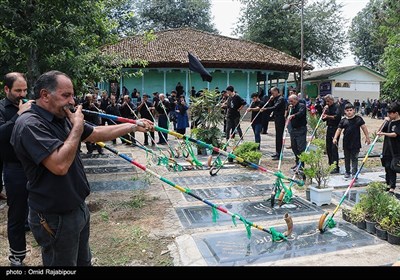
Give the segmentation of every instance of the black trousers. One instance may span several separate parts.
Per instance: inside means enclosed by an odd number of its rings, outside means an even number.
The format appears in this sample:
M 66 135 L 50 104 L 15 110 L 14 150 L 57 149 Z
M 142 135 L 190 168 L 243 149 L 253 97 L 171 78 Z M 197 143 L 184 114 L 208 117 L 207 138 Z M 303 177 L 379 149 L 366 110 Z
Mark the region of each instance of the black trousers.
M 330 165 L 336 162 L 336 168 L 339 169 L 339 164 L 338 145 L 333 145 L 333 140 L 337 127 L 332 127 L 328 126 L 327 128 L 326 139 L 326 146 L 328 158 L 329 165 Z M 337 144 L 339 143 L 340 137 L 340 135 L 337 139 Z
M 391 162 L 392 158 L 390 157 L 385 157 L 387 156 L 381 158 L 381 160 L 382 165 L 385 169 L 385 178 L 386 186 L 387 184 L 390 188 L 394 189 L 396 188 L 396 184 L 397 176 L 396 172 L 391 169 Z
M 169 129 L 168 126 L 168 119 L 166 115 L 164 114 L 158 116 L 158 126 L 162 128 Z M 158 132 L 159 143 L 166 143 L 168 139 L 168 135 L 167 133 L 163 133 L 159 131 Z
M 7 196 L 7 204 L 9 207 L 8 212 L 7 229 L 9 245 L 10 247 L 11 257 L 18 258 L 18 261 L 22 261 L 25 257 L 26 246 L 25 225 L 28 215 L 28 192 L 26 188 L 27 180 L 22 166 L 18 163 L 10 163 L 4 162 L 3 170 L 4 174 L 4 180 Z
M 281 152 L 283 143 L 283 136 L 285 124 L 285 118 L 282 116 L 275 116 L 275 121 L 274 119 L 275 126 L 275 130 L 276 134 L 275 136 L 276 154 L 279 156 Z

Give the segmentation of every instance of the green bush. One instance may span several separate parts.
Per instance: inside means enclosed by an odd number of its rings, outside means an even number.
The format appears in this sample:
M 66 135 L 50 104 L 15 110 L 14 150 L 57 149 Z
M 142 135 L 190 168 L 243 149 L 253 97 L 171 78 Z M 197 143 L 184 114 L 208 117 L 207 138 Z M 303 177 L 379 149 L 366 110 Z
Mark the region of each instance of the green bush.
M 237 156 L 242 158 L 247 161 L 258 164 L 259 161 L 262 155 L 262 153 L 258 151 L 258 148 L 259 144 L 254 142 L 244 142 L 236 148 L 233 153 Z

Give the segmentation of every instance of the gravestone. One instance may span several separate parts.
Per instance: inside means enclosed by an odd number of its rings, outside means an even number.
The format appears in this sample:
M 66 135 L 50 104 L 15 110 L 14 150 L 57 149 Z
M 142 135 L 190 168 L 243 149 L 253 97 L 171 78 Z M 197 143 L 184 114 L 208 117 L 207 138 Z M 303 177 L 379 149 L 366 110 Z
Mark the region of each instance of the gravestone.
M 146 182 L 138 180 L 132 181 L 133 180 L 128 180 L 126 181 L 98 181 L 90 182 L 90 187 L 92 192 L 105 191 L 112 191 L 131 190 L 141 190 L 148 189 L 149 185 Z
M 221 186 L 214 188 L 209 188 L 193 189 L 191 192 L 197 195 L 202 198 L 207 199 L 231 199 L 249 197 L 263 196 L 267 194 L 270 194 L 274 186 L 273 184 L 263 184 L 259 185 L 248 186 L 240 185 L 235 187 Z M 196 201 L 196 199 L 190 196 L 183 194 L 184 198 L 188 201 Z
M 200 234 L 193 237 L 200 252 L 209 266 L 239 266 L 280 260 L 312 255 L 371 245 L 382 243 L 380 240 L 349 223 L 345 222 L 339 222 L 335 228 L 327 230 L 323 235 L 316 229 L 317 222 L 312 223 L 296 224 L 294 226 L 293 233 L 289 236 L 287 241 L 276 242 L 272 242 L 270 234 L 252 228 L 252 235 L 250 239 L 247 238 L 246 230 L 230 232 L 207 234 Z M 287 228 L 284 226 L 274 228 L 280 232 L 284 232 Z
M 246 172 L 248 173 L 230 174 L 225 174 L 214 176 L 187 176 L 183 177 L 181 176 L 175 177 L 171 177 L 170 180 L 175 183 L 184 186 L 198 185 L 205 184 L 228 183 L 236 182 L 251 181 L 258 181 L 265 180 L 271 178 L 271 175 L 268 174 L 269 178 L 264 174 L 257 172 Z
M 291 203 L 285 204 L 280 207 L 277 205 L 272 208 L 270 201 L 240 202 L 229 203 L 222 206 L 231 212 L 236 213 L 251 221 L 279 219 L 286 213 L 288 213 L 292 216 L 303 216 L 319 214 L 323 213 L 321 209 L 313 205 L 298 197 L 293 197 Z M 185 207 L 176 208 L 177 214 L 183 226 L 187 228 L 194 228 L 211 226 L 222 225 L 232 223 L 232 220 L 230 216 L 220 212 L 219 214 L 219 218 L 216 223 L 212 223 L 212 210 L 210 206 L 204 205 L 199 206 Z

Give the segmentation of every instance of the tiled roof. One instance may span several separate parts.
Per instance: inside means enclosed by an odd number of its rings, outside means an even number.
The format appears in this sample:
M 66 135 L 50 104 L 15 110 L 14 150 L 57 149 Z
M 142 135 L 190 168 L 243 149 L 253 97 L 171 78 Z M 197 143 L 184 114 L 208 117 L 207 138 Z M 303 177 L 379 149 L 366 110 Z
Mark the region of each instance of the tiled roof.
M 249 41 L 227 37 L 189 28 L 180 28 L 178 29 L 169 29 L 155 33 L 157 39 L 146 43 L 143 36 L 139 35 L 125 38 L 113 45 L 104 46 L 103 51 L 106 53 L 119 53 L 122 57 L 134 60 L 143 59 L 149 62 L 148 67 L 188 67 L 188 52 L 194 54 L 206 68 L 224 68 L 257 69 L 289 71 L 299 71 L 301 68 L 300 60 L 285 53 L 265 45 Z M 314 69 L 311 65 L 305 64 L 303 69 L 308 70 Z

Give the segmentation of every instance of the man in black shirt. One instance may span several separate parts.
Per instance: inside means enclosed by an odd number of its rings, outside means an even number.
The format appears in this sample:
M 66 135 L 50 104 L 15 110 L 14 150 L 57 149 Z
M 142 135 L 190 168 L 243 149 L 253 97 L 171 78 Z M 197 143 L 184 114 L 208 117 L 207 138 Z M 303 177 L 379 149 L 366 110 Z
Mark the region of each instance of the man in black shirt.
M 339 104 L 335 103 L 332 95 L 329 94 L 325 96 L 325 111 L 322 116 L 322 120 L 326 122 L 327 127 L 326 138 L 326 148 L 328 157 L 329 165 L 336 163 L 336 168 L 330 173 L 334 174 L 340 172 L 339 165 L 338 145 L 333 144 L 333 140 L 341 118 L 342 112 Z M 339 142 L 340 135 L 337 139 L 337 142 Z
M 260 150 L 261 135 L 262 125 L 262 115 L 260 112 L 261 108 L 264 106 L 264 102 L 260 100 L 259 95 L 258 93 L 253 93 L 251 96 L 253 103 L 252 101 L 251 107 L 247 109 L 248 113 L 250 111 L 252 112 L 251 117 L 251 123 L 255 138 L 255 143 L 259 143 L 258 150 Z
M 242 137 L 242 131 L 239 124 L 240 118 L 240 111 L 246 103 L 241 97 L 234 92 L 234 87 L 229 85 L 226 89 L 227 95 L 228 93 L 227 106 L 227 113 L 226 117 L 227 121 L 226 128 L 226 139 L 229 140 L 232 133 L 234 135 L 236 131 L 233 131 L 236 129 L 241 139 Z
M 0 101 L 0 151 L 4 165 L 4 182 L 7 194 L 8 213 L 7 226 L 7 230 L 10 249 L 10 254 L 9 259 L 12 265 L 22 265 L 26 254 L 26 248 L 25 225 L 28 214 L 28 193 L 26 189 L 27 179 L 21 163 L 17 157 L 10 143 L 11 134 L 16 121 L 22 113 L 30 108 L 32 101 L 22 104 L 22 99 L 26 98 L 27 90 L 27 83 L 23 74 L 14 72 L 5 75 L 4 80 L 4 90 L 6 94 L 6 98 Z
M 144 94 L 143 97 L 143 99 L 140 105 L 138 105 L 138 112 L 140 113 L 140 117 L 143 118 L 150 120 L 153 120 L 153 116 L 152 112 L 154 109 L 153 104 L 148 100 L 149 96 L 150 95 Z M 149 145 L 149 133 L 145 132 L 144 135 L 144 145 Z M 155 137 L 154 132 L 150 132 L 150 136 L 152 144 L 150 145 L 154 146 L 155 144 Z
M 71 79 L 65 74 L 58 71 L 51 71 L 41 75 L 36 82 L 34 89 L 36 104 L 19 116 L 15 124 L 11 138 L 11 142 L 28 178 L 27 186 L 29 198 L 29 223 L 35 239 L 42 248 L 42 258 L 44 266 L 91 266 L 91 254 L 89 246 L 89 227 L 90 213 L 84 199 L 90 194 L 90 189 L 80 156 L 79 149 L 81 141 L 88 141 L 92 142 L 107 141 L 136 130 L 145 131 L 154 129 L 153 124 L 147 120 L 139 120 L 140 126 L 127 123 L 110 126 L 101 126 L 93 127 L 84 123 L 81 104 L 77 107 L 76 112 L 72 113 L 69 108 L 74 105 L 74 91 Z
M 168 114 L 170 110 L 170 104 L 168 100 L 162 92 L 160 95 L 159 93 L 159 101 L 155 106 L 155 110 L 157 111 L 158 115 L 158 126 L 167 129 L 169 129 L 168 125 Z M 159 141 L 157 144 L 162 144 L 162 145 L 166 144 L 168 139 L 168 135 L 167 133 L 163 133 L 159 131 L 158 133 Z
M 106 114 L 114 115 L 117 116 L 121 116 L 120 111 L 120 104 L 117 104 L 116 101 L 116 97 L 115 95 L 111 95 L 110 98 L 110 103 L 105 110 Z M 106 121 L 109 122 L 108 125 L 113 125 L 116 123 L 108 120 Z M 112 140 L 113 144 L 116 144 L 116 139 L 114 139 Z
M 292 129 L 290 133 L 291 144 L 292 150 L 295 155 L 296 161 L 296 165 L 291 168 L 294 169 L 298 166 L 299 162 L 299 155 L 304 152 L 306 147 L 307 123 L 307 118 L 306 113 L 307 111 L 305 103 L 300 102 L 299 98 L 296 94 L 292 94 L 294 95 L 289 96 L 289 102 L 291 109 L 290 121 Z
M 283 141 L 283 135 L 285 124 L 285 117 L 286 103 L 284 99 L 280 93 L 278 88 L 274 87 L 271 90 L 271 94 L 273 98 L 270 106 L 265 108 L 266 113 L 269 114 L 272 112 L 274 113 L 275 130 L 276 134 L 275 139 L 275 146 L 276 153 L 272 155 L 272 160 L 278 160 L 282 149 Z

